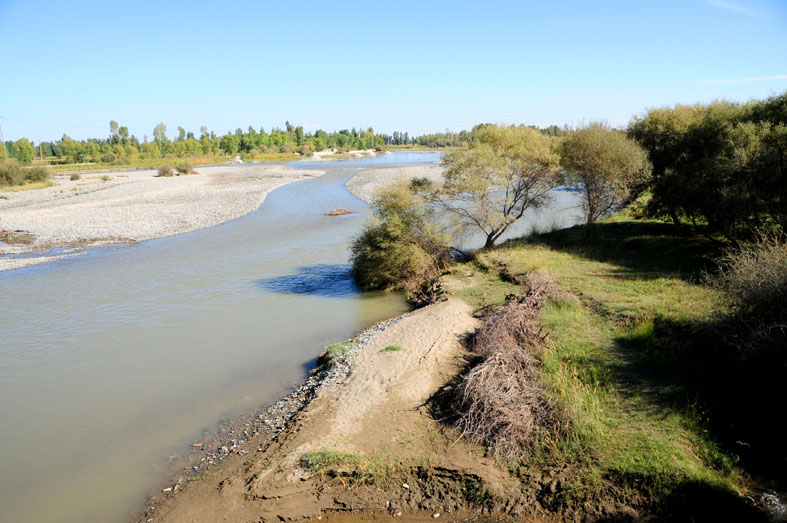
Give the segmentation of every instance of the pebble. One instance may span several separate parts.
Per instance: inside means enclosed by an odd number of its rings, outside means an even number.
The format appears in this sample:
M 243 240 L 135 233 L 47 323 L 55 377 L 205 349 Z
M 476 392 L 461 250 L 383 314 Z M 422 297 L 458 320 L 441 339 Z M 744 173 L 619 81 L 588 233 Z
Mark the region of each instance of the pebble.
M 407 483 L 403 483 L 402 486 L 403 488 L 408 489 L 410 488 L 408 484 Z
M 172 492 L 173 489 L 170 487 L 166 487 L 168 488 L 163 489 L 162 492 L 167 493 Z

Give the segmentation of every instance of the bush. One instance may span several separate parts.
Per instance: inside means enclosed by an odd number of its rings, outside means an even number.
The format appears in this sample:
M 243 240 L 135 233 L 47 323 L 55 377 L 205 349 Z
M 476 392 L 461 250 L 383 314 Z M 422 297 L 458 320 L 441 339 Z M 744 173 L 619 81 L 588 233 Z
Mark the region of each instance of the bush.
M 172 177 L 173 175 L 172 169 L 173 170 L 172 166 L 168 165 L 163 165 L 158 168 L 158 176 L 161 177 Z
M 0 185 L 8 186 L 15 185 L 20 185 L 29 182 L 33 183 L 47 181 L 50 177 L 50 171 L 45 167 L 36 167 L 26 168 L 14 158 L 8 161 L 0 164 Z
M 72 181 L 76 181 L 81 179 L 81 178 L 80 174 L 76 173 L 74 173 L 70 175 L 70 180 Z
M 348 343 L 333 343 L 327 347 L 325 351 L 318 356 L 317 361 L 318 367 L 332 367 L 337 361 L 348 353 L 352 349 L 352 345 Z
M 106 153 L 101 156 L 101 162 L 106 163 L 113 163 L 116 161 L 117 157 L 114 153 L 110 152 Z
M 369 225 L 353 243 L 352 248 L 353 273 L 358 284 L 365 289 L 389 289 L 404 290 L 411 301 L 419 305 L 436 301 L 439 296 L 438 276 L 449 266 L 449 248 L 448 240 L 433 219 L 432 213 L 423 200 L 409 190 L 409 185 L 403 182 L 386 189 L 374 203 L 376 222 Z
M 25 175 L 24 177 L 25 181 L 33 183 L 38 182 L 43 182 L 49 180 L 50 174 L 48 168 L 41 166 L 32 167 L 25 170 Z
M 193 173 L 193 163 L 186 161 L 182 161 L 176 164 L 175 168 L 179 175 L 185 175 Z
M 711 280 L 712 285 L 726 296 L 739 320 L 750 327 L 753 337 L 747 344 L 747 352 L 778 343 L 787 342 L 787 246 L 782 235 L 775 233 L 759 232 L 755 241 L 723 257 L 719 262 L 720 273 Z
M 13 158 L 0 165 L 0 185 L 10 186 L 11 185 L 18 185 L 24 181 L 24 169 L 21 163 Z

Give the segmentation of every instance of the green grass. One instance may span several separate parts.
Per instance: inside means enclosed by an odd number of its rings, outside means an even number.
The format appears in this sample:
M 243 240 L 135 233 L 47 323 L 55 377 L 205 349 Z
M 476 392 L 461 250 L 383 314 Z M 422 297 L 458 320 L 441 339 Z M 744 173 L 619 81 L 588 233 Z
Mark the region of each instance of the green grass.
M 477 253 L 473 261 L 453 266 L 452 275 L 467 285 L 456 293 L 473 306 L 483 310 L 503 302 L 504 295 L 522 290 L 505 281 L 532 271 L 546 273 L 570 294 L 565 298 L 544 308 L 541 321 L 549 332 L 550 348 L 543 354 L 543 377 L 551 394 L 565 410 L 571 428 L 561 437 L 544 443 L 527 462 L 517 465 L 535 470 L 549 464 L 576 463 L 577 472 L 555 501 L 558 506 L 580 508 L 586 501 L 601 501 L 612 493 L 618 498 L 646 506 L 674 499 L 691 486 L 729 494 L 743 488 L 745 474 L 736 466 L 734 456 L 722 450 L 704 422 L 701 410 L 678 391 L 681 385 L 659 376 L 659 369 L 647 364 L 644 353 L 657 344 L 654 319 L 679 322 L 708 320 L 724 306 L 716 292 L 700 283 L 703 273 L 711 267 L 719 249 L 712 242 L 662 223 L 631 219 L 631 215 L 617 215 L 596 225 L 596 238 L 585 239 L 582 227 L 538 235 Z
M 324 448 L 319 450 L 308 452 L 301 457 L 300 462 L 302 466 L 317 475 L 337 479 L 347 486 L 352 487 L 363 485 L 376 485 L 381 487 L 390 486 L 394 481 L 398 481 L 407 474 L 407 469 L 401 459 L 389 453 L 382 451 L 370 456 Z
M 398 345 L 389 345 L 379 351 L 381 353 L 395 352 L 404 350 L 404 348 Z
M 343 343 L 334 343 L 328 346 L 325 351 L 318 356 L 317 362 L 319 367 L 332 367 L 337 360 L 349 352 L 353 347 L 351 343 L 347 342 Z

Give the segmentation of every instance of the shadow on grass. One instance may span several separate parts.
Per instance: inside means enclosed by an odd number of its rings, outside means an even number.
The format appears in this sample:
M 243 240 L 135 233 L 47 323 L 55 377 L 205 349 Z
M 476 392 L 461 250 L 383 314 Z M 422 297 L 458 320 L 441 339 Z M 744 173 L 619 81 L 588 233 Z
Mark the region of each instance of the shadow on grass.
M 610 276 L 637 279 L 662 277 L 666 275 L 673 275 L 685 280 L 696 281 L 706 271 L 712 271 L 715 267 L 714 259 L 721 253 L 720 247 L 704 237 L 696 234 L 685 228 L 661 222 L 627 221 L 596 223 L 593 237 L 587 238 L 584 224 L 547 233 L 531 235 L 525 238 L 509 241 L 507 245 L 528 244 L 543 245 L 555 250 L 566 252 L 594 261 L 614 263 L 621 269 Z
M 729 454 L 735 456 L 747 470 L 776 481 L 782 485 L 787 484 L 787 448 L 784 444 L 784 432 L 777 427 L 787 416 L 787 358 L 784 349 L 787 340 L 780 338 L 754 340 L 748 337 L 747 326 L 734 316 L 720 317 L 706 321 L 676 321 L 656 316 L 647 328 L 633 331 L 616 339 L 617 346 L 628 356 L 613 365 L 613 371 L 624 384 L 621 389 L 622 393 L 645 397 L 654 408 L 684 412 L 697 421 L 699 431 L 705 431 Z M 726 467 L 724 455 L 720 453 L 716 456 L 705 456 L 717 469 Z
M 355 295 L 360 291 L 353 278 L 351 265 L 347 264 L 320 264 L 316 265 L 299 267 L 295 274 L 273 277 L 255 281 L 255 285 L 262 289 L 283 294 L 306 294 L 330 297 L 345 297 Z

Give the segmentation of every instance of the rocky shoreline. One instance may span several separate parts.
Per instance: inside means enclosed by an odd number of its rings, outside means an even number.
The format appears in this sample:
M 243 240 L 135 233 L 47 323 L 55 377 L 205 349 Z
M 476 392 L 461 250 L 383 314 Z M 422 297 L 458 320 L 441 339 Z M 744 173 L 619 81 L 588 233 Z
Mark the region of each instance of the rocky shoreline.
M 290 428 L 292 422 L 324 388 L 343 383 L 351 373 L 354 359 L 363 351 L 366 346 L 386 330 L 412 315 L 413 311 L 375 323 L 345 342 L 351 348 L 335 360 L 330 367 L 318 367 L 294 390 L 278 401 L 262 409 L 241 417 L 219 423 L 218 430 L 201 439 L 180 457 L 179 471 L 170 482 L 151 495 L 139 521 L 152 521 L 157 505 L 170 495 L 179 491 L 185 483 L 196 480 L 203 474 L 232 455 L 244 456 L 252 452 L 262 452 L 279 436 Z

